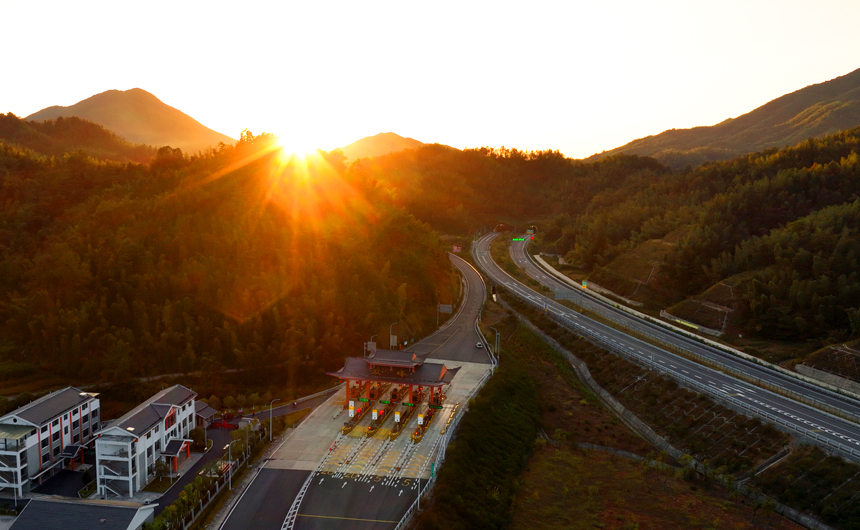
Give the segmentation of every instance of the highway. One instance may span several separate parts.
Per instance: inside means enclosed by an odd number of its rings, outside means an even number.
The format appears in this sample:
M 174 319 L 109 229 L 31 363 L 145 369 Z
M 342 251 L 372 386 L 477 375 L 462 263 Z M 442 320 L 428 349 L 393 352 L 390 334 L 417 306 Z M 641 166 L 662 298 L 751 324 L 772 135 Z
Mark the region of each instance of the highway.
M 504 272 L 491 258 L 488 245 L 500 234 L 490 233 L 472 244 L 472 253 L 475 261 L 488 277 L 525 301 L 546 311 L 552 317 L 577 333 L 614 352 L 622 354 L 663 372 L 690 387 L 737 409 L 751 412 L 782 429 L 802 436 L 847 458 L 860 462 L 860 425 L 742 381 L 659 348 L 585 316 L 531 289 Z M 809 395 L 854 414 L 860 413 L 860 403 L 796 380 L 691 340 L 630 316 L 608 304 L 579 293 L 571 301 L 636 330 L 724 364 L 732 363 L 733 367 L 756 378 Z M 511 248 L 512 259 L 531 277 L 551 289 L 570 291 L 571 287 L 554 278 L 532 263 L 526 253 L 526 242 L 516 242 Z
M 420 488 L 426 483 L 440 450 L 451 436 L 443 436 L 447 421 L 486 379 L 494 365 L 486 348 L 477 348 L 476 344 L 480 339 L 475 330 L 475 323 L 486 297 L 486 288 L 480 275 L 464 260 L 452 255 L 450 259 L 464 278 L 464 299 L 457 313 L 436 332 L 405 350 L 428 355 L 427 361 L 461 368 L 445 391 L 448 398 L 419 443 L 413 443 L 409 438 L 417 423 L 417 413 L 411 417 L 403 434 L 393 441 L 389 440 L 390 429 L 382 428 L 373 436 L 367 437 L 364 432 L 371 419 L 369 414 L 349 435 L 342 435 L 339 428 L 344 424 L 343 394 L 336 395 L 319 407 L 289 435 L 257 473 L 219 528 L 233 530 L 252 528 L 256 530 L 332 530 L 336 529 L 393 530 L 416 499 Z M 383 427 L 391 427 L 393 423 L 389 420 Z M 426 411 L 426 405 L 416 412 Z

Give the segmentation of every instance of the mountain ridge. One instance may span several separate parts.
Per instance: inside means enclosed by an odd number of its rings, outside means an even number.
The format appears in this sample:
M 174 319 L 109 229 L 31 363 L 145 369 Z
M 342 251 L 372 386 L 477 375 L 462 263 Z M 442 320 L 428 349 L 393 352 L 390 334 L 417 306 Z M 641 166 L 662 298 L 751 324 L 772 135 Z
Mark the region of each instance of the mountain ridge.
M 60 117 L 78 117 L 99 124 L 132 143 L 160 146 L 169 145 L 187 152 L 193 152 L 216 146 L 220 142 L 231 145 L 236 140 L 209 128 L 181 111 L 164 103 L 154 95 L 140 88 L 134 88 L 125 91 L 110 90 L 97 94 L 70 106 L 50 106 L 28 116 L 24 120 L 33 121 L 55 120 Z
M 622 146 L 595 154 L 585 159 L 590 162 L 621 153 L 652 157 L 677 169 L 689 164 L 694 166 L 706 161 L 723 160 L 748 153 L 793 145 L 812 137 L 821 137 L 860 125 L 860 68 L 845 75 L 820 83 L 811 85 L 779 97 L 736 118 L 730 118 L 711 126 L 702 126 L 685 129 L 671 129 L 658 134 L 636 139 Z
M 348 159 L 353 161 L 357 159 L 370 157 L 381 156 L 406 149 L 414 149 L 426 144 L 412 138 L 404 137 L 392 132 L 383 132 L 375 135 L 362 138 L 343 147 L 339 148 Z

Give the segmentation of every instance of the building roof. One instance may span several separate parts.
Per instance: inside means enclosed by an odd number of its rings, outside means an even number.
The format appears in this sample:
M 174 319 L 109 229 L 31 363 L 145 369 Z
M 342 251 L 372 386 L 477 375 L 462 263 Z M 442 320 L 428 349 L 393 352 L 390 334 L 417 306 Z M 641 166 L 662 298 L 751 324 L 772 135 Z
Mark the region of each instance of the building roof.
M 58 416 L 93 399 L 95 395 L 83 391 L 74 387 L 68 387 L 61 390 L 47 394 L 19 408 L 0 418 L 5 423 L 10 423 L 9 418 L 16 416 L 35 425 L 40 426 L 51 421 Z
M 31 434 L 35 435 L 37 428 L 32 426 L 24 425 L 4 424 L 0 424 L 0 439 L 15 440 L 21 439 Z
M 168 442 L 162 452 L 162 456 L 178 456 L 183 449 L 186 443 L 191 443 L 191 440 L 181 439 L 173 439 Z
M 205 419 L 211 418 L 220 412 L 207 404 L 201 401 L 195 401 L 195 413 Z
M 10 527 L 13 530 L 38 530 L 62 528 L 64 530 L 132 530 L 140 526 L 153 511 L 156 505 L 144 505 L 128 502 L 94 501 L 49 498 L 45 499 L 32 499 Z
M 448 369 L 444 364 L 426 363 L 419 366 L 413 371 L 400 370 L 400 375 L 394 371 L 374 374 L 365 358 L 355 357 L 348 357 L 345 361 L 344 367 L 335 372 L 330 372 L 326 374 L 343 379 L 357 379 L 384 382 L 398 384 L 433 386 L 439 386 L 450 383 L 460 368 L 459 367 Z
M 110 427 L 126 430 L 137 435 L 145 433 L 167 416 L 172 406 L 180 406 L 196 396 L 195 392 L 181 385 L 175 385 L 160 391 L 112 423 Z

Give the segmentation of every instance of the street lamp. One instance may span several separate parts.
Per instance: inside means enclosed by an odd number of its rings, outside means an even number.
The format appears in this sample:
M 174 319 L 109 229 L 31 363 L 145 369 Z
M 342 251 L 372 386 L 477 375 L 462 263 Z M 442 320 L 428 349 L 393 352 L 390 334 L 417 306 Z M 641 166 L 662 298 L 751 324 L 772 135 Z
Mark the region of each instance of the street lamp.
M 270 444 L 272 441 L 273 422 L 272 409 L 273 402 L 280 401 L 280 398 L 276 398 L 278 399 L 273 399 L 270 403 L 270 422 L 269 426 Z
M 370 345 L 374 342 L 374 338 L 379 335 L 377 334 L 376 334 L 372 336 L 369 342 L 364 349 L 364 355 L 366 358 Z
M 224 447 L 228 450 L 228 460 L 230 467 L 228 473 L 229 490 L 232 490 L 232 481 L 233 467 L 231 453 L 231 448 L 232 444 L 242 441 L 240 440 L 235 440 Z
M 392 347 L 391 340 L 391 339 L 393 332 L 393 326 L 397 324 L 398 324 L 398 322 L 394 322 L 396 323 L 391 324 L 389 330 L 389 337 L 390 335 L 389 342 L 389 347 Z

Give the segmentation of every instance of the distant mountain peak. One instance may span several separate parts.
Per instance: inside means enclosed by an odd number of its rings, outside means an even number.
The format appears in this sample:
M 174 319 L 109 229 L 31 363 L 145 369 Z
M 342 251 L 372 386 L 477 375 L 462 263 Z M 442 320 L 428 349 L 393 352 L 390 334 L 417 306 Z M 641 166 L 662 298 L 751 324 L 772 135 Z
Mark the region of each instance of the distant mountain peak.
M 590 156 L 587 160 L 595 160 L 620 153 L 654 157 L 663 163 L 677 168 L 713 160 L 723 160 L 773 147 L 783 148 L 813 137 L 819 137 L 860 126 L 860 68 L 850 73 L 825 82 L 814 84 L 782 96 L 736 118 L 730 118 L 712 126 L 703 126 L 686 129 L 673 129 L 635 140 L 623 146 Z
M 63 116 L 76 116 L 98 124 L 114 132 L 129 142 L 159 146 L 169 145 L 187 152 L 194 152 L 215 146 L 220 142 L 232 144 L 234 139 L 206 127 L 177 109 L 164 103 L 153 94 L 141 88 L 134 88 L 124 91 L 113 89 L 95 95 L 68 107 L 58 106 L 48 107 L 25 118 L 29 121 L 38 121 L 51 120 Z
M 339 148 L 349 160 L 353 160 L 370 157 L 381 156 L 406 149 L 415 149 L 425 144 L 415 139 L 403 137 L 393 132 L 384 132 L 363 138 L 346 146 Z

